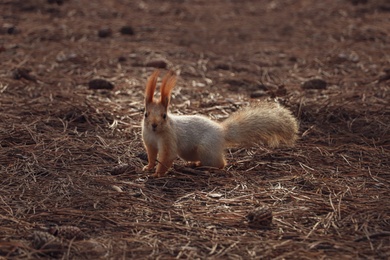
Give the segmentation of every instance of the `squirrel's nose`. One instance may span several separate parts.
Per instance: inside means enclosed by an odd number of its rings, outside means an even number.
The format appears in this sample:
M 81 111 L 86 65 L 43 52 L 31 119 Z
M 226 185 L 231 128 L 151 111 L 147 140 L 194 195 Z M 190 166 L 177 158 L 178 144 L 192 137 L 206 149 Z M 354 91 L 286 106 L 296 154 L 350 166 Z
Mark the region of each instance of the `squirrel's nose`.
M 152 125 L 153 130 L 156 129 L 157 125 L 158 124 L 154 123 Z

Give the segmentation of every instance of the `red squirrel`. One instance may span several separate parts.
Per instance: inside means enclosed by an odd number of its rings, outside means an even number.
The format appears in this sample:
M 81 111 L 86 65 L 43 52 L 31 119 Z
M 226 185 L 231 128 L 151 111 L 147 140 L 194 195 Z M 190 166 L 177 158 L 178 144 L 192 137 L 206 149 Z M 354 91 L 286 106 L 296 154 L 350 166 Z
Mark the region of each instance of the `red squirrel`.
M 157 70 L 148 79 L 145 92 L 145 111 L 142 124 L 142 133 L 143 141 L 148 157 L 148 164 L 144 167 L 145 171 L 154 169 L 157 158 L 158 162 L 154 177 L 164 177 L 177 156 L 189 162 L 194 162 L 198 165 L 222 168 L 226 165 L 224 150 L 229 147 L 238 146 L 249 146 L 255 143 L 262 143 L 274 147 L 278 146 L 282 143 L 289 145 L 293 145 L 297 138 L 298 124 L 296 119 L 290 111 L 276 103 L 264 102 L 259 104 L 246 107 L 234 113 L 220 124 L 204 116 L 196 115 L 174 115 L 169 112 L 169 107 L 172 90 L 176 84 L 177 78 L 172 72 L 168 72 L 162 80 L 159 99 L 154 98 L 159 71 Z

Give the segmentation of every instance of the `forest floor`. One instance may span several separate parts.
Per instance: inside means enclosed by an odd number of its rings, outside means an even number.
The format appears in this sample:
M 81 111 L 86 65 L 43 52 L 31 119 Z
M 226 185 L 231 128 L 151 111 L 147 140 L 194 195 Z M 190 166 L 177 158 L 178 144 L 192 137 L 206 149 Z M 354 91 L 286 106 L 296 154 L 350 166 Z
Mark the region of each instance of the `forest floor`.
M 385 0 L 350 0 L 322 1 L 294 0 L 192 0 L 77 1 L 73 0 L 0 0 L 0 259 L 46 258 L 79 259 L 332 259 L 390 259 L 390 96 L 390 4 Z M 153 178 L 141 169 L 147 162 L 140 134 L 145 83 L 148 77 L 156 68 L 173 71 L 180 76 L 172 98 L 172 112 L 183 114 L 203 114 L 220 121 L 239 108 L 259 99 L 276 100 L 291 110 L 300 122 L 299 140 L 294 147 L 270 148 L 259 145 L 247 149 L 237 148 L 226 151 L 228 166 L 224 169 L 191 168 L 178 159 L 166 178 Z

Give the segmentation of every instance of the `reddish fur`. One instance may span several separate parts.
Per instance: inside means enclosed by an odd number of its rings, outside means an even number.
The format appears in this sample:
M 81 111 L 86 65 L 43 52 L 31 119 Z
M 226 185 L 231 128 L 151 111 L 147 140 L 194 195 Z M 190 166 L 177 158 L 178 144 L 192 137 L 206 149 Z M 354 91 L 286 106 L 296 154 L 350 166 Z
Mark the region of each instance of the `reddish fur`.
M 153 72 L 153 73 L 149 78 L 147 84 L 145 92 L 145 103 L 151 103 L 153 102 L 153 98 L 156 87 L 156 83 L 157 83 L 158 76 L 160 72 L 161 71 L 157 70 Z
M 161 98 L 157 100 L 153 99 L 159 71 L 155 71 L 148 80 L 145 93 L 145 106 L 146 112 L 143 122 L 142 132 L 144 144 L 148 154 L 148 163 L 143 170 L 152 170 L 156 165 L 156 158 L 158 162 L 154 176 L 159 177 L 165 176 L 172 163 L 178 155 L 187 160 L 206 166 L 222 168 L 226 165 L 223 152 L 224 148 L 237 145 L 248 146 L 254 143 L 263 143 L 275 147 L 282 143 L 292 145 L 297 138 L 298 128 L 298 122 L 290 111 L 274 103 L 262 103 L 244 108 L 238 111 L 221 123 L 217 123 L 200 116 L 178 116 L 168 114 L 168 109 L 171 93 L 177 79 L 173 72 L 169 72 L 163 78 L 160 89 Z
M 155 177 L 163 177 L 171 166 L 172 166 L 173 162 L 172 155 L 171 157 L 170 151 L 164 150 L 159 154 L 161 155 L 159 158 L 159 162 L 157 166 L 156 171 L 153 175 Z
M 160 92 L 161 92 L 161 102 L 165 108 L 167 108 L 169 104 L 171 92 L 175 85 L 177 80 L 175 74 L 174 76 L 172 71 L 170 71 L 163 79 L 161 86 Z
M 149 164 L 145 167 L 149 170 L 152 170 L 154 168 L 156 159 L 157 159 L 158 151 L 157 149 L 151 146 L 146 146 L 147 153 L 148 159 Z
M 149 115 L 147 121 L 151 124 L 153 123 L 160 126 L 158 128 L 164 127 L 166 119 L 162 120 L 160 112 L 167 112 L 170 100 L 170 95 L 176 83 L 176 77 L 172 71 L 168 72 L 163 78 L 160 87 L 161 98 L 158 101 L 153 98 L 156 87 L 159 72 L 157 69 L 148 79 L 145 92 L 145 107 Z M 156 159 L 158 159 L 157 169 L 153 175 L 155 177 L 161 177 L 165 175 L 167 171 L 171 166 L 176 155 L 176 152 L 170 150 L 174 141 L 170 138 L 169 134 L 171 131 L 160 133 L 160 134 L 166 137 L 166 142 L 160 150 L 156 147 L 145 142 L 144 143 L 148 156 L 148 165 L 144 167 L 144 170 L 152 170 L 155 166 Z

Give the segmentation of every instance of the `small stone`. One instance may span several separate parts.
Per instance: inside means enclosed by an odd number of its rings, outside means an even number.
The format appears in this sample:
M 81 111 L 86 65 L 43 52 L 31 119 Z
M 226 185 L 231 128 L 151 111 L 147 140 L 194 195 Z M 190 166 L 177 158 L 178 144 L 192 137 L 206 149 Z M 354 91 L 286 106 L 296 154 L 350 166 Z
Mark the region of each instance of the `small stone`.
M 227 79 L 223 80 L 223 82 L 231 86 L 236 86 L 240 87 L 248 85 L 247 84 L 244 80 L 238 79 Z
M 64 2 L 64 0 L 48 0 L 46 1 L 50 4 L 55 4 L 56 3 L 58 5 L 62 5 Z
M 351 2 L 353 5 L 366 4 L 367 4 L 368 0 L 351 0 Z
M 19 33 L 19 31 L 16 27 L 15 25 L 11 24 L 5 24 L 1 27 L 0 28 L 0 34 L 6 34 L 13 35 Z
M 111 36 L 112 34 L 112 30 L 109 28 L 102 28 L 104 29 L 100 29 L 98 32 L 98 36 L 101 38 L 106 38 Z
M 210 194 L 206 194 L 211 198 L 218 198 L 218 199 L 224 196 L 222 195 L 224 194 L 218 193 L 208 193 Z
M 135 167 L 131 165 L 127 164 L 119 164 L 111 169 L 110 173 L 112 174 L 110 175 L 118 175 L 130 172 L 135 172 Z
M 224 70 L 230 70 L 231 66 L 225 63 L 220 63 L 216 65 L 215 68 L 215 69 Z
M 250 98 L 258 98 L 262 97 L 267 96 L 267 93 L 263 90 L 258 90 L 256 91 L 255 91 L 250 94 Z
M 121 192 L 119 193 L 123 192 L 122 188 L 116 185 L 111 185 L 111 187 L 114 191 Z
M 126 62 L 127 60 L 127 58 L 123 56 L 119 56 L 121 57 L 118 57 L 118 62 Z
M 327 85 L 327 82 L 323 80 L 319 79 L 311 79 L 313 80 L 309 80 L 303 83 L 302 88 L 305 89 L 326 89 Z
M 154 60 L 150 61 L 146 63 L 146 67 L 152 67 L 157 68 L 166 69 L 168 65 L 166 61 L 162 60 Z
M 12 26 L 12 27 L 7 28 L 7 33 L 11 35 L 14 34 L 15 34 L 19 31 L 17 31 L 16 27 Z
M 130 26 L 124 26 L 120 29 L 120 33 L 124 35 L 133 35 L 135 34 L 133 28 Z
M 390 80 L 390 69 L 385 69 L 384 72 L 384 74 L 379 77 L 378 82 L 379 83 L 385 81 Z
M 112 90 L 114 87 L 114 85 L 110 82 L 106 80 L 102 79 L 93 79 L 88 83 L 89 89 L 103 89 Z
M 12 78 L 16 80 L 25 79 L 31 81 L 36 82 L 37 80 L 34 76 L 30 75 L 31 70 L 30 69 L 22 68 L 17 68 L 12 71 Z
M 284 85 L 279 85 L 277 90 L 275 92 L 276 96 L 279 97 L 287 95 L 287 90 Z
M 291 58 L 290 56 L 288 60 L 291 62 L 297 62 L 298 60 L 298 58 L 294 56 L 291 56 Z

